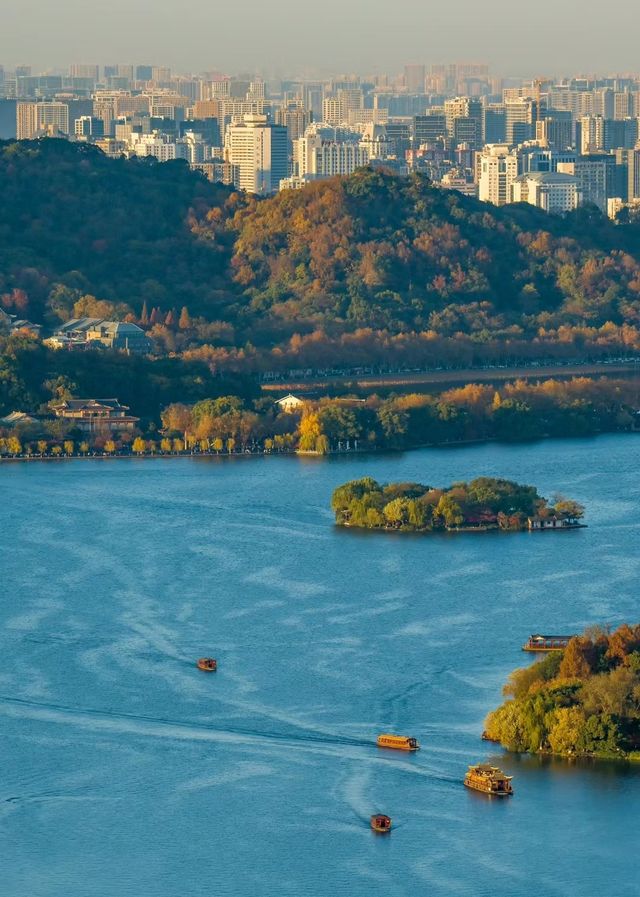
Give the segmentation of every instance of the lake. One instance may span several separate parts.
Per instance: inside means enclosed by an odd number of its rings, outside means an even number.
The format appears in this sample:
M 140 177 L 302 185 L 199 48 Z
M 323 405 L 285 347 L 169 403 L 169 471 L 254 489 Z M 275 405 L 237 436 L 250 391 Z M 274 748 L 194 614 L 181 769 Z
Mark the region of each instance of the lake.
M 638 897 L 636 809 L 640 800 L 640 766 L 564 762 L 509 755 L 479 740 L 485 715 L 501 701 L 501 688 L 509 671 L 530 661 L 519 648 L 531 632 L 573 632 L 589 624 L 639 621 L 640 437 L 631 434 L 520 445 L 489 445 L 321 460 L 273 457 L 8 463 L 0 466 L 0 758 L 1 897 L 228 897 L 383 894 L 476 897 L 592 897 L 597 894 Z M 535 484 L 543 495 L 561 492 L 586 504 L 588 529 L 561 533 L 432 535 L 360 533 L 335 529 L 328 501 L 335 485 L 362 475 L 440 485 L 484 474 Z M 514 798 L 496 802 L 461 786 L 468 763 L 494 760 L 514 776 Z M 383 730 L 417 736 L 424 748 L 414 756 L 379 750 L 373 741 Z M 374 811 L 392 815 L 394 831 L 377 837 L 367 822 Z M 217 674 L 201 673 L 193 664 L 203 654 L 219 658 Z

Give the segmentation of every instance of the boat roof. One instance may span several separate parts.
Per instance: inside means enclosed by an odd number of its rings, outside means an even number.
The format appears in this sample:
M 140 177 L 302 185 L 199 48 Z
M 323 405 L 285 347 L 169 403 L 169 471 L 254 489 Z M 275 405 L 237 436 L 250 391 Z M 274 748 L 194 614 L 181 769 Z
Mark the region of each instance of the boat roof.
M 512 779 L 513 777 L 505 774 L 500 768 L 487 764 L 480 763 L 478 764 L 474 764 L 468 768 L 471 771 L 475 771 L 486 775 L 490 775 L 494 777 L 499 777 L 503 779 Z

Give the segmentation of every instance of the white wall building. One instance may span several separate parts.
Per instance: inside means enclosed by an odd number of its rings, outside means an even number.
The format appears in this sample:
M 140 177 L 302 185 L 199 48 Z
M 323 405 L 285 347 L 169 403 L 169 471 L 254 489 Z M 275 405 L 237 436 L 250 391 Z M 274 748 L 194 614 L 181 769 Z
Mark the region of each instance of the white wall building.
M 226 158 L 233 167 L 234 186 L 251 194 L 267 195 L 278 191 L 282 180 L 286 179 L 289 173 L 288 156 L 288 140 L 286 127 L 269 123 L 266 115 L 250 115 L 245 115 L 242 122 L 229 125 L 226 132 L 225 147 Z
M 563 214 L 577 208 L 580 203 L 580 195 L 576 177 L 569 174 L 550 172 L 532 172 L 516 177 L 511 186 L 511 202 L 526 202 L 551 214 Z
M 347 134 L 343 131 L 323 126 L 312 125 L 306 130 L 305 135 L 294 143 L 294 164 L 298 177 L 310 180 L 340 175 L 348 175 L 369 162 L 372 145 L 360 139 L 360 135 L 354 132 Z
M 478 154 L 478 194 L 481 201 L 489 202 L 499 206 L 505 205 L 511 201 L 511 186 L 518 174 L 518 156 L 510 150 L 509 144 L 491 144 L 486 146 L 482 152 Z

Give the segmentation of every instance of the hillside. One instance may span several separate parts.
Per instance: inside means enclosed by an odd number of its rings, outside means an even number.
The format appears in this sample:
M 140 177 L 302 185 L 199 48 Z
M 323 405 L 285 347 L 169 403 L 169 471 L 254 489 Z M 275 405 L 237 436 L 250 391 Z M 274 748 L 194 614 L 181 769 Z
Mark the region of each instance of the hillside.
M 48 140 L 32 143 L 0 143 L 0 301 L 5 309 L 50 324 L 73 313 L 74 306 L 91 311 L 85 295 L 110 302 L 115 313 L 141 318 L 143 306 L 157 309 L 150 324 L 159 349 L 186 351 L 222 368 L 252 369 L 393 363 L 475 363 L 503 358 L 592 356 L 640 349 L 640 224 L 616 226 L 594 210 L 583 209 L 561 220 L 524 205 L 498 209 L 454 193 L 432 188 L 422 176 L 403 179 L 367 168 L 346 179 L 325 181 L 259 201 L 212 184 L 180 162 L 161 164 L 148 160 L 109 160 L 93 147 Z M 191 325 L 178 331 L 173 320 L 186 305 Z

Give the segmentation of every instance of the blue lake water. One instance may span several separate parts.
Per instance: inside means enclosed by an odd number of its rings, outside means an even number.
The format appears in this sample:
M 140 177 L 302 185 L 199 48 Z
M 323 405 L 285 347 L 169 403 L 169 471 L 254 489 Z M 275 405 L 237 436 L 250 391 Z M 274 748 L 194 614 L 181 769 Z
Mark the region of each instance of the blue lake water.
M 640 798 L 640 769 L 621 764 L 572 764 L 505 755 L 479 739 L 485 714 L 501 701 L 501 687 L 510 669 L 527 662 L 519 647 L 532 631 L 575 631 L 591 623 L 639 621 L 640 437 L 629 435 L 513 446 L 493 445 L 325 460 L 284 458 L 20 463 L 0 466 L 0 896 L 5 897 L 228 897 L 383 894 L 476 897 L 596 897 L 637 897 L 637 809 Z M 587 504 L 589 529 L 559 534 L 401 536 L 335 530 L 328 502 L 335 485 L 360 475 L 441 485 L 478 475 L 498 475 L 537 485 L 545 496 L 560 491 Z M 461 786 L 468 763 L 494 759 L 514 775 L 514 798 L 493 803 Z M 378 750 L 372 740 L 384 730 L 418 736 L 424 749 L 411 756 Z M 373 811 L 391 814 L 395 827 L 390 836 L 374 836 L 367 824 Z M 209 653 L 219 658 L 218 674 L 199 673 L 193 661 Z

